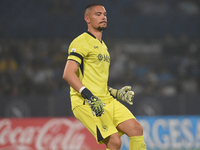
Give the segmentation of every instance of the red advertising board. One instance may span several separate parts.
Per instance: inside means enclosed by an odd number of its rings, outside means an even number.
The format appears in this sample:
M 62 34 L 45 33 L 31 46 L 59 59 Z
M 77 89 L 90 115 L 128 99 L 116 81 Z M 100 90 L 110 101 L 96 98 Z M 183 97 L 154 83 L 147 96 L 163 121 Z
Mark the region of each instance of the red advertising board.
M 20 119 L 0 118 L 0 150 L 94 150 L 106 149 L 105 144 L 97 144 L 96 140 L 93 136 L 84 126 L 81 122 L 71 116 L 70 118 L 28 118 Z

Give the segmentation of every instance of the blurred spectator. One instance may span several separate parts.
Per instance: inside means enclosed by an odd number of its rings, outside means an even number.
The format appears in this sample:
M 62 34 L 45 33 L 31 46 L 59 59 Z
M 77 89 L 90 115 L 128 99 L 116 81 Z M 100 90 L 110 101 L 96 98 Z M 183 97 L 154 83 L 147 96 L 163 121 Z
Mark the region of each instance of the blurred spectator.
M 14 86 L 14 80 L 10 73 L 11 72 L 5 71 L 7 72 L 1 72 L 0 75 L 0 95 L 4 95 L 9 96 L 13 94 Z
M 148 68 L 144 61 L 142 60 L 138 60 L 136 64 L 136 66 L 134 70 L 135 76 L 136 74 L 136 78 L 143 80 L 144 76 L 146 76 L 147 72 L 148 72 Z
M 147 73 L 146 76 L 146 80 L 148 83 L 157 84 L 158 84 L 159 81 L 158 76 L 156 73 L 156 72 L 153 68 L 152 66 Z
M 161 16 L 165 15 L 171 11 L 169 6 L 167 2 L 164 0 L 141 0 L 137 2 L 137 6 L 140 12 L 145 15 L 156 15 Z
M 136 81 L 138 80 L 134 81 L 134 82 L 132 86 L 134 93 L 138 95 L 140 94 L 144 94 L 145 92 L 145 87 L 139 82 Z
M 177 5 L 179 11 L 184 14 L 189 15 L 194 15 L 199 14 L 200 10 L 200 9 L 197 3 L 196 4 L 196 0 L 189 0 L 191 1 L 185 0 L 181 0 Z
M 178 48 L 177 49 L 179 57 L 186 56 L 188 54 L 189 50 L 190 43 L 188 35 L 185 33 L 183 33 L 183 35 L 182 33 L 177 41 L 178 41 Z
M 31 79 L 24 71 L 20 76 L 18 80 L 17 87 L 16 86 L 18 93 L 18 95 L 28 95 L 32 94 L 34 89 L 32 80 Z
M 172 83 L 174 81 L 174 77 L 168 69 L 167 67 L 162 66 L 162 67 L 158 72 L 157 76 L 158 78 L 158 82 L 159 80 L 160 84 L 165 84 Z
M 13 44 L 10 45 L 10 48 L 9 46 L 6 42 L 2 48 L 2 51 L 0 59 L 0 72 L 9 72 L 13 73 L 17 71 L 18 67 L 18 63 L 15 58 L 14 56 L 15 56 L 12 51 L 11 51 L 13 47 L 12 48 Z M 17 53 L 16 51 L 15 53 Z
M 178 43 L 177 43 L 175 38 L 170 34 L 169 34 L 165 36 L 162 44 L 163 46 L 163 54 L 166 56 L 170 58 L 170 57 L 175 55 L 177 54 L 179 50 L 178 47 Z
M 119 52 L 121 51 L 116 51 L 116 53 L 113 61 L 114 61 L 110 70 L 110 80 L 112 80 L 112 82 L 116 84 L 117 88 L 121 83 L 122 85 L 123 80 L 119 80 L 119 78 L 123 77 L 121 76 L 126 76 L 126 68 L 128 63 L 127 62 L 127 58 L 125 53 L 122 52 L 124 51 Z
M 4 58 L 3 57 L 0 61 L 0 72 L 8 72 L 12 73 L 17 71 L 18 67 L 18 65 L 14 58 L 9 55 L 5 55 Z
M 162 95 L 167 96 L 175 96 L 177 93 L 177 88 L 172 84 L 168 84 L 170 85 L 167 85 L 163 87 L 161 87 L 160 92 Z
M 181 81 L 181 91 L 185 93 L 186 94 L 193 94 L 198 93 L 199 89 L 199 86 L 197 82 L 195 81 L 198 81 L 194 78 L 187 78 L 182 80 Z

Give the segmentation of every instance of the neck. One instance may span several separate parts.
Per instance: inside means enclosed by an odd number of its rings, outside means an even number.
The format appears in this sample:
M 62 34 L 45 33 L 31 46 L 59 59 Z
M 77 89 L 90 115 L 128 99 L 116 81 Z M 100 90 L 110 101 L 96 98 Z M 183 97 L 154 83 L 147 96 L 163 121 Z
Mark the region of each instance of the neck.
M 88 31 L 94 35 L 99 41 L 102 41 L 102 32 L 104 31 L 100 31 L 93 29 L 88 29 Z

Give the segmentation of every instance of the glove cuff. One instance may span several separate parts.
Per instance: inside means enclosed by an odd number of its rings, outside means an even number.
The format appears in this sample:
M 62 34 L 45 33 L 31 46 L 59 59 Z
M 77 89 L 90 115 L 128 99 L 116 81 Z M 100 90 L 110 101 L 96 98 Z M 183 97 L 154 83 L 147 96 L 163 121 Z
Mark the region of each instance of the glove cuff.
M 81 92 L 87 87 L 84 86 L 79 89 L 79 93 L 81 94 Z
M 84 88 L 81 92 L 82 97 L 85 99 L 90 100 L 90 99 L 93 95 L 90 90 L 89 90 L 86 88 Z
M 116 89 L 114 89 L 110 87 L 109 88 L 108 90 L 113 97 L 118 98 L 118 90 Z

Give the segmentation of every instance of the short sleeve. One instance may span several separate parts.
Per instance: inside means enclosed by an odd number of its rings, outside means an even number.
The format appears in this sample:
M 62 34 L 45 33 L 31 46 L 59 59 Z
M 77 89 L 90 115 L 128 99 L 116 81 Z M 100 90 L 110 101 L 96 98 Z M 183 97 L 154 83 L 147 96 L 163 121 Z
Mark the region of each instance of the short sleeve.
M 87 48 L 86 49 L 87 45 L 86 47 L 87 42 L 79 41 L 80 40 L 76 40 L 72 42 L 69 47 L 68 52 L 68 60 L 73 60 L 79 63 L 80 64 L 82 63 L 83 59 L 83 58 L 87 56 L 89 52 Z

